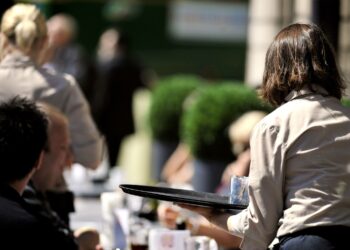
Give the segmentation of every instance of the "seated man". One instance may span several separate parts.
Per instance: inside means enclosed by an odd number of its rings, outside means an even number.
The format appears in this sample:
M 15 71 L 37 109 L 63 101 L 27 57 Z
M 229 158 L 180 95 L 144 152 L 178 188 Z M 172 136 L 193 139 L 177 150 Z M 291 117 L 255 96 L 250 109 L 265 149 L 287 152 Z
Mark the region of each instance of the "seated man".
M 42 163 L 40 169 L 35 172 L 25 190 L 23 194 L 24 199 L 30 206 L 39 219 L 43 221 L 47 221 L 62 237 L 62 242 L 65 242 L 65 249 L 79 249 L 87 249 L 81 246 L 89 245 L 89 249 L 98 249 L 98 241 L 94 240 L 89 240 L 89 238 L 98 239 L 99 235 L 97 231 L 89 228 L 84 230 L 90 232 L 89 237 L 84 237 L 81 239 L 80 235 L 73 236 L 74 234 L 66 223 L 54 212 L 49 203 L 46 196 L 46 192 L 54 187 L 61 178 L 65 167 L 70 166 L 72 159 L 72 155 L 70 151 L 70 139 L 68 127 L 68 120 L 59 110 L 47 104 L 42 103 L 41 106 L 49 121 L 48 134 L 48 142 L 44 151 Z
M 43 150 L 47 140 L 47 129 L 48 123 L 46 117 L 36 106 L 33 102 L 23 98 L 15 97 L 6 102 L 0 104 L 0 157 L 1 161 L 0 174 L 0 227 L 1 249 L 66 249 L 62 243 L 60 235 L 52 229 L 52 226 L 45 222 L 40 220 L 33 214 L 31 209 L 21 196 L 26 185 L 37 169 L 40 167 L 43 156 Z
M 52 225 L 62 237 L 62 241 L 64 241 L 66 245 L 66 249 L 78 249 L 78 246 L 73 234 L 69 227 L 52 209 L 46 197 L 46 191 L 54 187 L 61 177 L 65 167 L 70 166 L 71 155 L 69 147 L 70 143 L 67 118 L 59 111 L 55 108 L 47 104 L 41 104 L 40 106 L 49 119 L 48 134 L 48 140 L 45 147 L 41 167 L 32 176 L 31 180 L 24 190 L 23 197 L 30 207 L 33 213 L 41 220 L 43 220 Z

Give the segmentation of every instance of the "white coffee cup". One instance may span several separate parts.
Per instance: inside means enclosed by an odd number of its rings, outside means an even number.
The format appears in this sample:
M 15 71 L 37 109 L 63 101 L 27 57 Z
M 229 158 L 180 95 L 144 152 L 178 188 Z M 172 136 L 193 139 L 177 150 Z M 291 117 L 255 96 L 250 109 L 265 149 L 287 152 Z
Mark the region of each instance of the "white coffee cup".
M 188 230 L 173 230 L 165 229 L 161 228 L 161 229 L 157 228 L 159 229 L 151 229 L 149 233 L 149 250 L 185 250 L 185 241 L 189 236 L 190 238 L 190 231 Z

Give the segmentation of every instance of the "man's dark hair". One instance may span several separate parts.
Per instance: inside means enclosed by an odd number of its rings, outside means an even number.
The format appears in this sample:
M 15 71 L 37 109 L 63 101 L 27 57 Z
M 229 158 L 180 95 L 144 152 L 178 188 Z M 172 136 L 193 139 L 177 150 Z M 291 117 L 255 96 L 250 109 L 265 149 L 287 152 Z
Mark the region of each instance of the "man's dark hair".
M 19 97 L 15 97 L 7 101 L 0 104 L 0 181 L 7 183 L 22 179 L 33 169 L 39 158 L 40 154 L 47 142 L 47 133 L 48 121 L 46 117 L 37 107 L 34 102 L 24 98 Z
M 285 102 L 286 96 L 293 90 L 299 91 L 306 86 L 312 91 L 314 91 L 312 86 L 317 85 L 322 87 L 327 91 L 329 95 L 340 99 L 345 86 L 338 69 L 333 49 L 321 29 L 317 26 L 313 24 L 292 24 L 283 29 L 279 32 L 270 46 L 266 55 L 265 64 L 265 68 L 261 92 L 263 98 L 273 105 L 278 106 Z

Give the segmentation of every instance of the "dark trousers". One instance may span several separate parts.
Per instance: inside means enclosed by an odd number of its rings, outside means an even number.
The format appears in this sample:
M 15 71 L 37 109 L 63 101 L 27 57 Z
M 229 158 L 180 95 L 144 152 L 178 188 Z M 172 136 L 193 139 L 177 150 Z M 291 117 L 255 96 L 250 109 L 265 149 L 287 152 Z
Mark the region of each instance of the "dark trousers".
M 120 135 L 112 136 L 106 135 L 106 141 L 108 149 L 108 156 L 110 168 L 116 165 L 122 140 L 123 140 L 124 136 L 118 136 Z
M 275 246 L 272 250 L 346 250 L 350 249 L 350 240 L 349 242 L 350 234 L 350 227 L 340 226 L 326 226 L 322 227 L 318 227 L 310 228 L 294 233 L 283 236 L 279 238 L 280 243 Z

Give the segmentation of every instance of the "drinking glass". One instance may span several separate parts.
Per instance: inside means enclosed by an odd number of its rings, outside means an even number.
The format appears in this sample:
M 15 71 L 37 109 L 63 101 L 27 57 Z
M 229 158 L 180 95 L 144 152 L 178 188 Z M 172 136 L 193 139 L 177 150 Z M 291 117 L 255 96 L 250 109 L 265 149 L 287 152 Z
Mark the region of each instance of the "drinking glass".
M 231 177 L 230 194 L 230 202 L 231 204 L 244 205 L 248 205 L 249 201 L 248 190 L 248 177 L 242 176 L 233 176 Z

